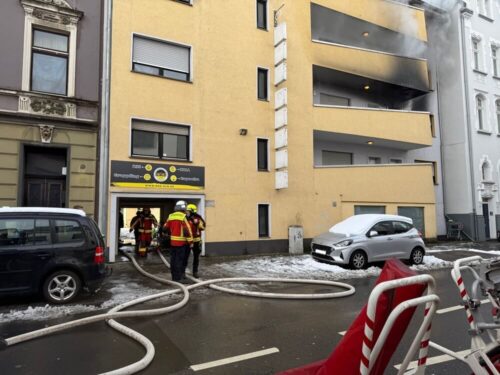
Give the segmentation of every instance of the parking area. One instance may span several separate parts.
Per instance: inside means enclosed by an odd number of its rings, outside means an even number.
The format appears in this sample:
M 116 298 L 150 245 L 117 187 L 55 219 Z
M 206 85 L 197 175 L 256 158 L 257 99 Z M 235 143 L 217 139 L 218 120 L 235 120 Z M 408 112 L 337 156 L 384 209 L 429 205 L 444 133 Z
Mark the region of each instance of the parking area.
M 356 287 L 356 294 L 346 298 L 312 301 L 267 300 L 229 295 L 207 289 L 194 290 L 191 294 L 189 303 L 182 309 L 170 314 L 149 318 L 136 318 L 122 319 L 123 323 L 147 336 L 155 344 L 156 352 L 154 361 L 143 373 L 148 374 L 183 374 L 193 373 L 228 374 L 270 374 L 325 358 L 338 343 L 349 326 L 366 302 L 380 269 L 378 264 L 365 270 L 354 271 L 313 261 L 309 255 L 297 256 L 271 256 L 224 258 L 202 258 L 202 279 L 222 277 L 273 277 L 342 280 Z M 2 373 L 17 374 L 56 373 L 87 374 L 108 371 L 139 360 L 143 354 L 142 348 L 109 328 L 102 322 L 11 347 L 0 352 L 0 369 Z M 114 272 L 100 292 L 93 296 L 83 296 L 73 304 L 65 306 L 48 306 L 42 301 L 12 299 L 0 302 L 0 330 L 2 339 L 35 329 L 103 311 L 128 300 L 163 290 L 163 286 L 138 274 L 129 262 L 120 262 L 114 265 Z M 487 257 L 498 256 L 495 244 L 456 244 L 431 245 L 423 265 L 415 267 L 420 272 L 430 272 L 436 279 L 441 303 L 433 325 L 432 340 L 455 351 L 461 352 L 470 348 L 464 311 L 459 307 L 459 294 L 449 275 L 452 261 L 465 256 L 480 255 Z M 298 293 L 321 293 L 332 291 L 329 287 L 274 284 L 233 285 L 244 289 Z M 448 374 L 467 373 L 467 369 L 457 361 L 450 362 L 431 348 L 430 355 L 431 373 Z M 392 361 L 388 374 L 397 373 L 395 367 L 402 359 L 409 340 L 415 332 L 416 326 L 412 324 Z M 169 278 L 168 271 L 155 255 L 141 261 L 148 271 Z M 145 304 L 144 308 L 173 304 L 179 297 L 171 297 Z

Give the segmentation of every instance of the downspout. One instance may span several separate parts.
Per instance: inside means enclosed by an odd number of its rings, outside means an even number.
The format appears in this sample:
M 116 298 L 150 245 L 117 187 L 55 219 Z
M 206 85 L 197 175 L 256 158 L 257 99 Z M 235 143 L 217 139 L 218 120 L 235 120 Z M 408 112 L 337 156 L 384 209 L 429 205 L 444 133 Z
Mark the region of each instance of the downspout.
M 99 172 L 99 205 L 98 224 L 100 229 L 104 236 L 107 236 L 107 221 L 109 193 L 109 122 L 110 82 L 111 39 L 112 9 L 112 0 L 104 0 L 103 44 L 103 55 L 102 78 L 101 77 L 102 85 L 101 126 L 100 149 Z
M 469 99 L 468 66 L 466 51 L 465 27 L 464 14 L 473 12 L 467 8 L 467 2 L 462 2 L 463 7 L 460 10 L 460 21 L 461 29 L 460 27 L 461 36 L 463 72 L 464 79 L 466 116 L 468 152 L 470 168 L 471 198 L 474 228 L 474 232 L 473 236 L 475 240 L 478 240 L 478 228 L 476 210 L 476 203 L 474 169 L 473 147 L 472 140 L 472 136 L 471 113 Z

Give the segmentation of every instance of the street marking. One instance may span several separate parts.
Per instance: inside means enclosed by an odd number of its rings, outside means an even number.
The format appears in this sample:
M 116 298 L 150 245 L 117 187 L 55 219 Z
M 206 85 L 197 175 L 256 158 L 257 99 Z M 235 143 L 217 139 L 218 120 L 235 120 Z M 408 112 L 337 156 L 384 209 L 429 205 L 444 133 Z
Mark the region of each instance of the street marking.
M 427 358 L 427 360 L 426 365 L 429 366 L 446 362 L 452 361 L 457 359 L 445 354 L 441 355 Z M 465 357 L 466 355 L 470 354 L 471 350 L 462 350 L 464 351 L 456 352 L 457 355 L 461 357 Z M 412 361 L 409 365 L 407 370 L 409 370 L 414 369 L 418 367 L 418 361 Z M 401 366 L 401 364 L 399 364 L 394 366 L 395 368 L 399 370 Z
M 462 305 L 456 305 L 458 306 L 454 306 L 446 308 L 441 309 L 436 311 L 437 314 L 444 314 L 450 312 L 464 309 L 464 306 Z M 485 300 L 481 300 L 481 304 L 491 303 L 490 302 L 490 300 L 486 299 Z
M 272 354 L 280 352 L 278 348 L 274 347 L 275 348 L 271 348 L 246 354 L 236 356 L 218 360 L 196 365 L 190 366 L 193 371 L 199 371 L 228 364 L 242 361 L 259 357 Z
M 496 255 L 496 256 L 500 255 L 500 252 L 498 251 L 493 251 L 495 250 L 489 251 L 473 249 L 469 249 L 470 252 L 486 254 L 492 255 Z

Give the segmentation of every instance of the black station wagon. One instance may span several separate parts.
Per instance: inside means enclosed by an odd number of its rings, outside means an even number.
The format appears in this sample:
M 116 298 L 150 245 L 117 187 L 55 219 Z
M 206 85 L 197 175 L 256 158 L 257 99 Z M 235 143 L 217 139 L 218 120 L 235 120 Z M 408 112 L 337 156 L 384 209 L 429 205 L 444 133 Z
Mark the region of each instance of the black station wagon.
M 105 262 L 105 243 L 96 223 L 81 210 L 57 208 L 36 208 L 30 207 L 20 208 L 0 207 L 0 296 L 41 293 L 48 302 L 56 304 L 68 303 L 74 299 L 83 287 L 93 293 L 99 289 L 108 271 Z

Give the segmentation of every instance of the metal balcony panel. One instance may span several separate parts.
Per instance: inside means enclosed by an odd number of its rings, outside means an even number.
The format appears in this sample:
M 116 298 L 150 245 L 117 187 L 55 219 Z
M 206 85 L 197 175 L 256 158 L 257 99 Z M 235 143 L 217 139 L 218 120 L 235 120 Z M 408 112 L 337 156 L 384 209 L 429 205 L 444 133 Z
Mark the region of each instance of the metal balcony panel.
M 424 57 L 427 50 L 427 43 L 416 38 L 364 20 L 321 6 L 317 4 L 311 3 L 311 29 L 312 39 L 327 42 L 372 50 L 404 56 L 418 58 Z
M 415 90 L 420 91 L 421 95 L 430 91 L 427 60 L 414 59 L 349 47 L 317 41 L 313 41 L 313 64 L 351 74 Z
M 315 106 L 313 112 L 313 126 L 315 137 L 325 141 L 358 144 L 366 144 L 370 141 L 378 147 L 383 147 L 400 150 L 411 150 L 432 146 L 431 122 L 429 113 L 359 108 L 349 107 L 339 107 Z

